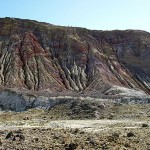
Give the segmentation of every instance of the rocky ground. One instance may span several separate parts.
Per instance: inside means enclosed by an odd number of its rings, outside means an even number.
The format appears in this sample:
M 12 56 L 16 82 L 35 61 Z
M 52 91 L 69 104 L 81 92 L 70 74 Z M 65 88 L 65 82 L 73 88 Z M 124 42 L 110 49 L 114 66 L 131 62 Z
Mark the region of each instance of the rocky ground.
M 36 109 L 32 109 L 22 112 L 0 112 L 0 149 L 4 150 L 6 149 L 11 150 L 18 149 L 26 149 L 30 150 L 35 149 L 48 150 L 46 149 L 63 150 L 63 149 L 70 150 L 76 149 L 80 150 L 82 149 L 89 150 L 96 149 L 102 150 L 106 149 L 115 150 L 127 150 L 125 149 L 134 150 L 150 150 L 150 109 L 149 104 L 121 104 L 119 105 L 112 105 L 108 109 L 104 109 L 100 118 L 97 119 L 95 114 L 93 117 L 93 112 L 86 111 L 85 109 L 79 110 L 78 115 L 74 115 L 74 118 L 71 117 L 70 112 L 71 111 L 75 113 L 74 108 L 70 109 L 67 109 L 67 106 L 63 105 L 57 106 L 49 110 Z M 77 105 L 76 109 L 81 105 Z

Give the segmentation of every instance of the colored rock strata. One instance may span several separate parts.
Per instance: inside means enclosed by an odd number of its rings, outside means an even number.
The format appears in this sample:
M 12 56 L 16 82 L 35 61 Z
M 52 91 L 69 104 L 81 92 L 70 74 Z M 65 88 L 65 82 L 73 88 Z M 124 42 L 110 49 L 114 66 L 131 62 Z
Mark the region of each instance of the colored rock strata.
M 96 92 L 104 93 L 109 90 L 113 86 L 122 86 L 128 88 L 140 89 L 150 94 L 150 33 L 144 31 L 132 30 L 118 31 L 120 30 L 108 31 L 102 31 L 90 30 L 82 28 L 56 26 L 49 24 L 30 20 L 26 20 L 10 18 L 1 18 L 0 21 L 0 84 L 2 87 L 11 88 L 25 89 L 38 91 L 43 90 L 48 90 L 52 92 L 71 91 Z

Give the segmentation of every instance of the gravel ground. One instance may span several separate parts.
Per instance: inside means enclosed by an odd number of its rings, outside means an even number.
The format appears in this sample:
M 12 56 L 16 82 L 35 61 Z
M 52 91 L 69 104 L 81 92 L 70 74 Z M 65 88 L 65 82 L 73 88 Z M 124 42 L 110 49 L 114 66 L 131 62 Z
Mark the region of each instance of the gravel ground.
M 80 111 L 80 119 L 70 119 L 68 113 L 67 107 L 57 107 L 48 111 L 49 112 L 39 109 L 34 109 L 18 113 L 16 112 L 0 112 L 0 150 L 75 150 L 73 149 L 82 150 L 121 150 L 150 150 L 150 109 L 149 105 L 118 105 L 102 111 L 104 118 L 102 119 L 98 119 L 94 118 L 86 119 L 88 111 L 84 112 Z M 91 113 L 90 111 L 88 117 L 89 117 Z
M 13 123 L 7 122 L 6 124 L 2 123 L 0 125 L 0 150 L 29 149 L 40 149 L 38 150 L 48 149 L 52 150 L 53 149 L 67 150 L 78 149 L 78 150 L 83 149 L 89 150 L 90 149 L 108 149 L 112 150 L 128 149 L 147 150 L 150 149 L 150 132 L 149 128 L 150 122 L 141 121 L 135 120 L 65 120 L 49 121 L 35 119 L 31 120 L 27 120 L 18 122 L 11 122 Z

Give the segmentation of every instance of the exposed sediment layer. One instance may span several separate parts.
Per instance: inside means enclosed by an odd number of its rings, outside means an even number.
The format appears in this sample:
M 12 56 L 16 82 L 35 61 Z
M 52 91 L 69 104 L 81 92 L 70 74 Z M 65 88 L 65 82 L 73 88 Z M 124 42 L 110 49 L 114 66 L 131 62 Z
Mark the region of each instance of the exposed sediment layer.
M 32 90 L 37 90 L 62 91 L 69 90 L 76 91 L 93 92 L 97 91 L 103 93 L 113 86 L 123 86 L 129 88 L 140 89 L 150 94 L 150 33 L 144 31 L 132 30 L 118 31 L 120 30 L 110 31 L 98 31 L 81 28 L 55 26 L 50 24 L 37 22 L 38 21 L 25 20 L 10 18 L 4 18 L 0 20 L 0 85 L 9 88 L 18 88 Z

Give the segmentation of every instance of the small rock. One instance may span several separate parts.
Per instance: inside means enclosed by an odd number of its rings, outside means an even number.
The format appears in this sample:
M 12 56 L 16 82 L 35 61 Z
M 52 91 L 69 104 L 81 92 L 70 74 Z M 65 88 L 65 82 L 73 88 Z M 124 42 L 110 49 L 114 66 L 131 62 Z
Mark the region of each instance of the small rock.
M 73 134 L 77 134 L 79 131 L 79 129 L 77 127 L 73 132 Z
M 27 115 L 24 119 L 23 117 L 23 120 L 29 120 L 29 117 Z
M 91 139 L 89 141 L 90 144 L 95 145 L 96 144 L 95 140 Z
M 14 135 L 12 141 L 16 141 L 16 137 Z
M 142 127 L 149 127 L 149 125 L 145 123 L 144 124 L 143 122 Z
M 136 135 L 132 132 L 128 132 L 130 133 L 127 133 L 127 137 L 132 137 Z
M 18 137 L 20 141 L 24 141 L 25 140 L 25 136 L 21 134 L 19 134 L 15 136 Z
M 8 139 L 13 137 L 13 132 L 12 131 L 10 132 L 6 135 L 5 139 Z
M 127 143 L 125 143 L 124 145 L 125 147 L 129 147 L 131 146 Z
M 37 142 L 40 140 L 38 138 L 34 138 L 34 141 Z
M 70 143 L 68 146 L 68 144 L 64 146 L 66 146 L 65 150 L 75 150 L 76 149 L 78 145 L 74 143 Z
M 80 134 L 84 134 L 85 132 L 84 131 L 80 131 Z

